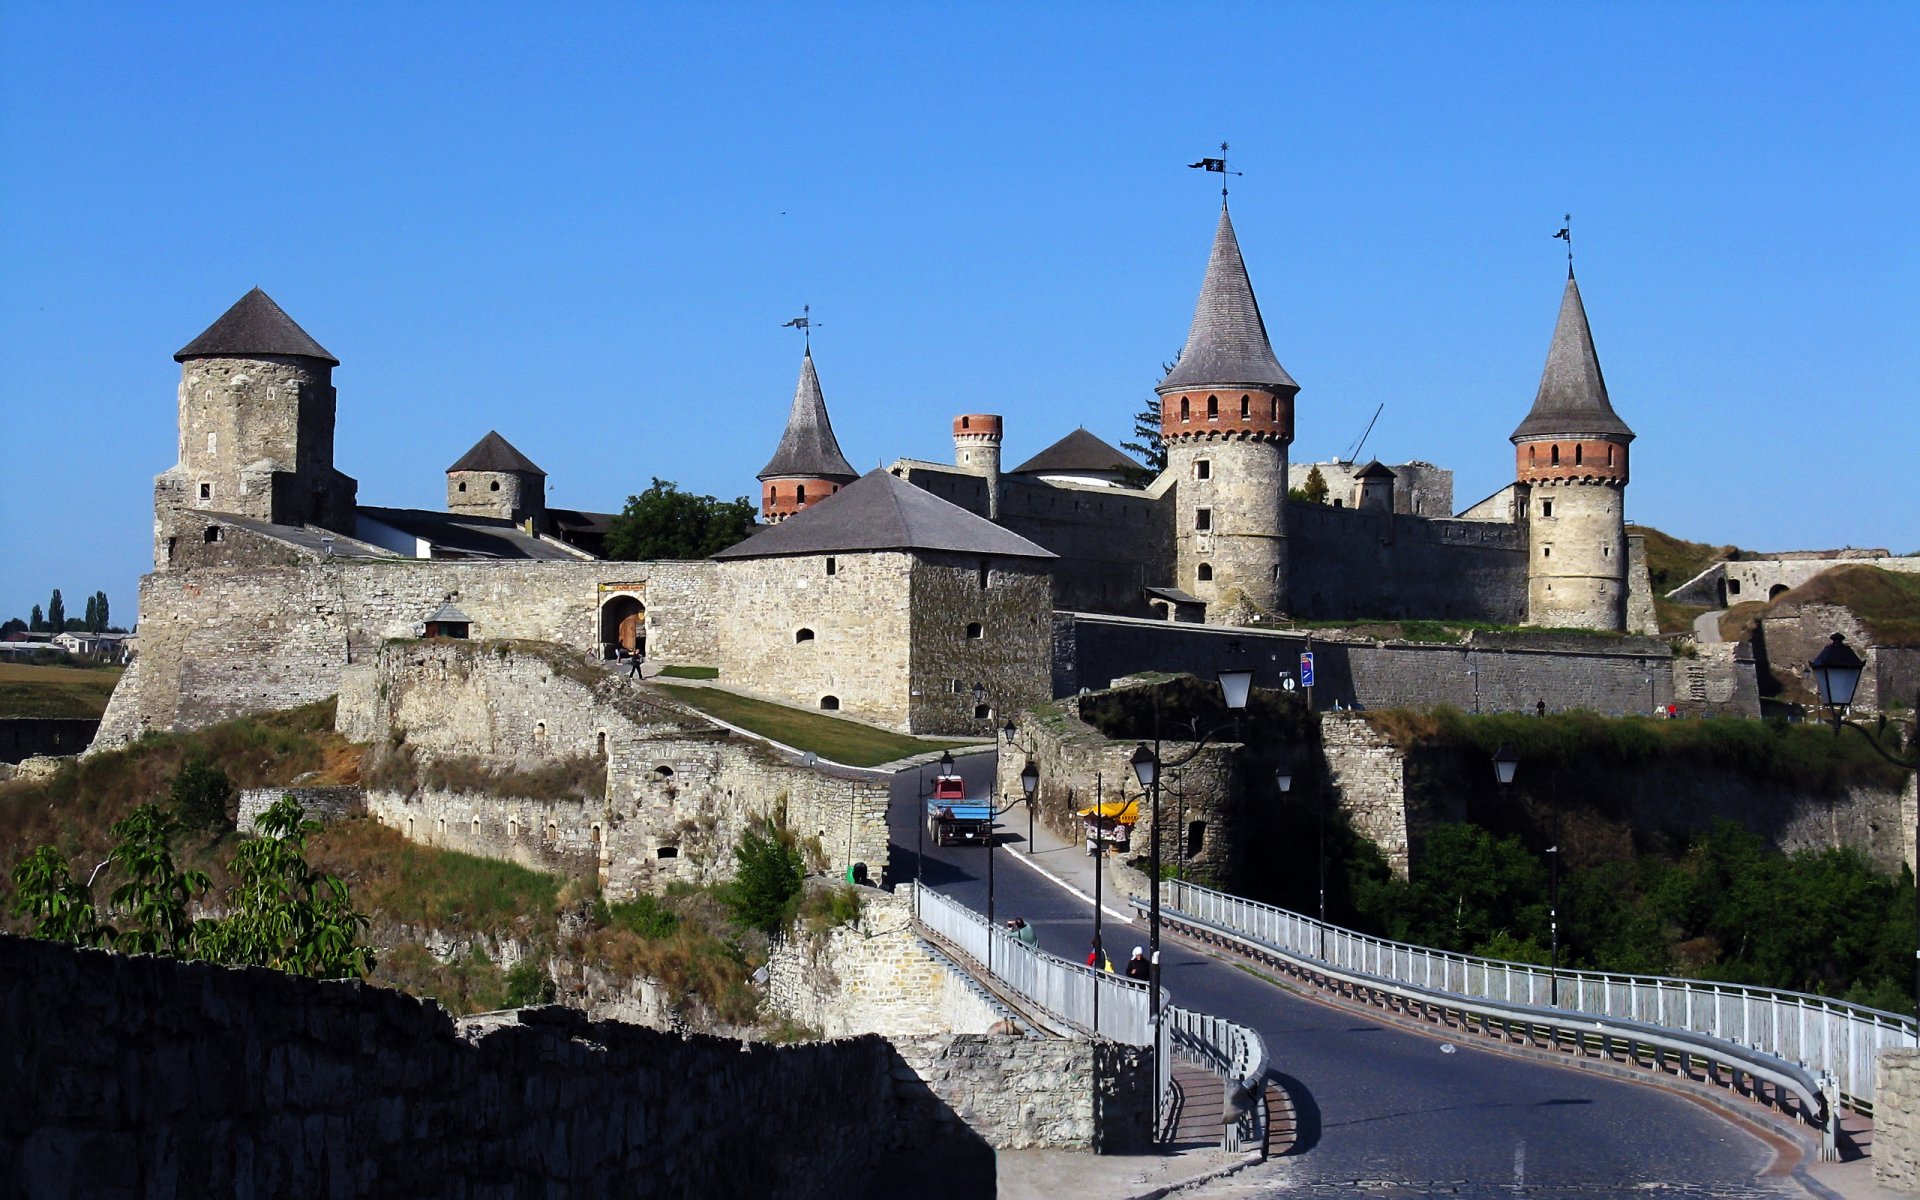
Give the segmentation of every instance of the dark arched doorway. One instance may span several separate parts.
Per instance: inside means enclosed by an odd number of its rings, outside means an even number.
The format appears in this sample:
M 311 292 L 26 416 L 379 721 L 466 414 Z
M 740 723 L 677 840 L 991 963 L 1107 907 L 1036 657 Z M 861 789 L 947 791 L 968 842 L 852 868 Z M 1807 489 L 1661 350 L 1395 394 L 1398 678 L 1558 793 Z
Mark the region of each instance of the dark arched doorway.
M 617 648 L 629 654 L 644 656 L 646 631 L 644 606 L 638 598 L 628 595 L 618 595 L 609 599 L 602 605 L 600 639 L 609 658 L 615 656 Z

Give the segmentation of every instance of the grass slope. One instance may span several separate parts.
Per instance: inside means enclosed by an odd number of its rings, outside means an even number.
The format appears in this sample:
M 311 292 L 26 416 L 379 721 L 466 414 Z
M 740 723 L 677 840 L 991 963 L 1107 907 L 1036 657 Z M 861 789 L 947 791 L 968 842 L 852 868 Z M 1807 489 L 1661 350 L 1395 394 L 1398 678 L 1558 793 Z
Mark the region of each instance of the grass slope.
M 850 766 L 876 766 L 913 755 L 959 747 L 970 743 L 958 741 L 925 739 L 877 729 L 861 724 L 755 699 L 712 688 L 696 688 L 658 684 L 677 701 L 765 737 L 802 750 L 810 750 L 824 758 Z
M 0 662 L 0 717 L 21 718 L 70 718 L 91 719 L 100 717 L 122 672 L 119 667 L 68 667 Z
M 1835 567 L 1777 598 L 1773 605 L 1824 604 L 1846 607 L 1869 629 L 1876 645 L 1920 647 L 1920 575 L 1895 572 L 1862 563 Z

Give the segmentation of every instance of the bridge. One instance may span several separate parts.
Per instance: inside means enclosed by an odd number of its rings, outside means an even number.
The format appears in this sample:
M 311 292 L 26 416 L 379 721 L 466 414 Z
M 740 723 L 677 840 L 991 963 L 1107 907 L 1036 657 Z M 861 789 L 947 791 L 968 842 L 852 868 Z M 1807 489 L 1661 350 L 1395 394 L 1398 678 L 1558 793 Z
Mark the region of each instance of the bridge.
M 1162 976 L 1169 1018 L 1154 1031 L 1145 1019 L 1145 1000 L 1122 979 L 1071 983 L 1092 941 L 1092 864 L 1081 848 L 1036 829 L 1029 845 L 1020 821 L 995 852 L 993 916 L 1023 917 L 1037 933 L 1044 971 L 1023 960 L 1016 941 L 985 920 L 988 903 L 986 851 L 919 844 L 920 780 L 905 771 L 893 781 L 893 879 L 923 887 L 922 921 L 978 964 L 994 955 L 999 984 L 1039 993 L 1065 1025 L 1162 1048 L 1163 1121 L 1205 1111 L 1227 1146 L 1257 1151 L 1270 1143 L 1275 1160 L 1261 1175 L 1291 1189 L 1363 1189 L 1369 1194 L 1513 1194 L 1516 1188 L 1593 1194 L 1662 1188 L 1711 1195 L 1829 1194 L 1800 1168 L 1786 1137 L 1755 1133 L 1767 1120 L 1734 1122 L 1729 1115 L 1767 1116 L 1828 1158 L 1838 1151 L 1840 1118 L 1872 1112 L 1875 1053 L 1884 1045 L 1915 1045 L 1914 1021 L 1817 997 L 1683 980 L 1547 971 L 1374 940 L 1297 915 L 1181 883 L 1163 886 Z M 1116 964 L 1147 940 L 1143 907 L 1107 892 L 1103 904 L 1104 944 Z M 993 770 L 990 753 L 963 758 L 960 770 L 985 788 Z

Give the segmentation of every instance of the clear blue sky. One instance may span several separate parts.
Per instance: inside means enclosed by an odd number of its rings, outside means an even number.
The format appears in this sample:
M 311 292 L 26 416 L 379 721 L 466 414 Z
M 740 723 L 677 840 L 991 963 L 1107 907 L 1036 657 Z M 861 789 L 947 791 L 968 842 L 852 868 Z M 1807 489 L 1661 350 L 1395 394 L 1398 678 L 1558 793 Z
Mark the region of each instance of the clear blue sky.
M 789 405 L 801 346 L 781 322 L 814 305 L 818 369 L 844 450 L 861 470 L 901 456 L 948 458 L 953 413 L 1004 413 L 1010 464 L 1081 425 L 1116 443 L 1184 337 L 1214 224 L 1219 178 L 1183 166 L 1231 140 L 1236 222 L 1279 358 L 1301 383 L 1295 461 L 1340 455 L 1385 402 L 1367 453 L 1450 466 L 1462 507 L 1510 480 L 1510 434 L 1534 393 L 1564 276 L 1559 216 L 1573 212 L 1579 273 L 1616 409 L 1638 431 L 1628 517 L 1690 538 L 1772 549 L 1850 544 L 1920 551 L 1912 457 L 1919 443 L 1915 212 L 1920 5 L 1138 5 L 40 5 L 8 0 L 0 32 L 0 386 L 8 448 L 0 538 L 0 616 L 105 588 L 124 622 L 151 554 L 151 477 L 176 461 L 174 352 L 258 283 L 340 359 L 337 456 L 367 504 L 440 507 L 446 466 L 494 427 L 548 471 L 550 503 L 613 510 L 656 475 L 723 497 L 754 493 Z

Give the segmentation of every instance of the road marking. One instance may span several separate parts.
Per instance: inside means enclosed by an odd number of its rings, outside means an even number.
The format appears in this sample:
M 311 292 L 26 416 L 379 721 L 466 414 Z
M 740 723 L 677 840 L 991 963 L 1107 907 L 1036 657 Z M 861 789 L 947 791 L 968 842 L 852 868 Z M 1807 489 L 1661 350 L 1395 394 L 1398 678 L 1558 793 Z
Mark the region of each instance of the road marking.
M 1008 854 L 1013 857 L 1055 884 L 1086 903 L 1094 903 L 1093 896 L 1067 880 L 1035 862 L 1031 855 Z M 1121 911 L 1103 903 L 1099 906 L 1103 912 L 1129 924 L 1134 924 L 1135 918 L 1130 912 Z

